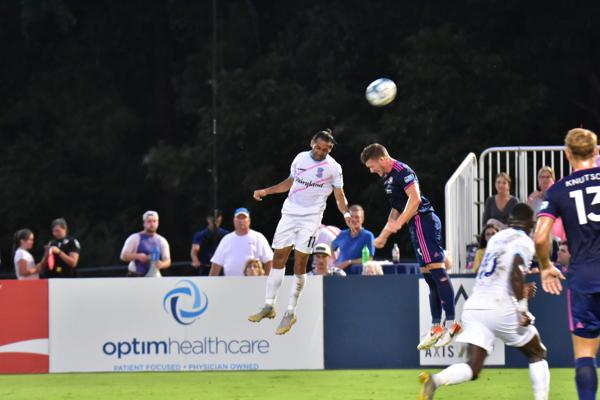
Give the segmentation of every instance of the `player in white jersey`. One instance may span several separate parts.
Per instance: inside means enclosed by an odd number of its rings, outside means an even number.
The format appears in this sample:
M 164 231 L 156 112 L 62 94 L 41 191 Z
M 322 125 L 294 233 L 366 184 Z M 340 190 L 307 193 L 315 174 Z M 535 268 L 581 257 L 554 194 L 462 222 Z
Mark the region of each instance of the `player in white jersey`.
M 283 334 L 290 330 L 296 319 L 296 311 L 297 303 L 306 281 L 306 272 L 308 257 L 312 252 L 328 197 L 333 192 L 340 212 L 344 215 L 347 225 L 350 221 L 348 203 L 343 190 L 342 167 L 329 155 L 335 143 L 331 130 L 325 130 L 314 135 L 311 140 L 311 150 L 299 153 L 292 162 L 290 176 L 278 184 L 265 189 L 255 190 L 253 196 L 258 201 L 271 194 L 289 192 L 282 209 L 282 216 L 275 233 L 272 246 L 274 249 L 273 266 L 267 279 L 265 305 L 257 314 L 251 315 L 248 319 L 253 322 L 258 322 L 265 318 L 275 318 L 275 301 L 285 273 L 285 266 L 292 249 L 294 249 L 294 279 L 287 309 L 276 331 L 277 334 Z
M 532 239 L 528 236 L 535 223 L 533 210 L 526 203 L 519 203 L 512 209 L 509 221 L 510 228 L 501 231 L 492 237 L 488 243 L 484 257 L 478 272 L 472 294 L 465 303 L 462 315 L 463 329 L 455 341 L 467 344 L 468 362 L 455 364 L 434 375 L 425 372 L 420 374 L 421 387 L 418 400 L 427 400 L 432 399 L 437 388 L 444 385 L 451 385 L 477 379 L 487 355 L 492 351 L 495 338 L 501 339 L 506 345 L 516 347 L 528 358 L 530 375 L 535 400 L 547 400 L 548 396 L 550 375 L 546 358 L 546 349 L 542 343 L 538 331 L 533 325 L 534 317 L 528 311 L 527 300 L 535 295 L 535 285 L 524 283 L 524 270 L 535 253 Z

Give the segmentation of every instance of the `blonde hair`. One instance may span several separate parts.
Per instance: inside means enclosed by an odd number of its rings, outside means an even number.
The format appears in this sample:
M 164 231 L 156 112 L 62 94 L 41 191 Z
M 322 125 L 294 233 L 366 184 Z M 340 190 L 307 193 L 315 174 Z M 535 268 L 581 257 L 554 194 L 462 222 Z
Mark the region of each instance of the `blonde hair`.
M 499 178 L 502 178 L 508 182 L 509 186 L 511 185 L 512 181 L 512 180 L 509 174 L 505 172 L 499 172 L 495 177 L 494 181 L 495 181 Z
M 546 172 L 550 173 L 552 180 L 555 180 L 555 173 L 552 167 L 548 166 L 544 166 L 539 169 L 537 175 L 539 180 L 539 176 L 543 173 L 541 172 Z
M 247 260 L 243 271 L 245 277 L 246 275 L 247 277 L 247 271 L 252 264 L 256 264 L 258 266 L 259 272 L 259 276 L 263 276 L 265 275 L 265 271 L 262 263 L 260 260 L 251 258 Z
M 581 128 L 576 128 L 569 131 L 568 132 L 565 138 L 565 145 L 575 159 L 582 160 L 588 159 L 593 157 L 597 144 L 597 137 L 595 133 L 589 130 Z

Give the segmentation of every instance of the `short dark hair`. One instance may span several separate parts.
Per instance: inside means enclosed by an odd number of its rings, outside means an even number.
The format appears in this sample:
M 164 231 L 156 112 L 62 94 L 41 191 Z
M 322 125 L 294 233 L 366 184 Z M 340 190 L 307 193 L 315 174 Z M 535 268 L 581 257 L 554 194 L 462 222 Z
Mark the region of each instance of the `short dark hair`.
M 33 233 L 30 229 L 21 229 L 16 232 L 15 233 L 13 237 L 13 254 L 20 246 L 20 244 L 21 240 L 25 240 L 29 238 Z
M 509 225 L 521 225 L 529 223 L 534 223 L 534 216 L 535 214 L 533 209 L 526 203 L 517 203 L 513 208 L 510 213 L 509 218 Z
M 361 161 L 364 165 L 369 159 L 380 159 L 378 158 L 389 156 L 387 149 L 382 145 L 378 143 L 372 143 L 364 148 L 361 153 Z
M 67 229 L 67 223 L 65 219 L 63 218 L 55 218 L 51 223 L 51 228 L 53 228 L 58 225 L 64 229 Z
M 333 136 L 333 133 L 331 129 L 327 128 L 327 129 L 320 131 L 313 135 L 311 141 L 315 141 L 319 139 L 320 139 L 328 143 L 337 144 Z
M 208 218 L 210 217 L 215 218 L 222 217 L 222 213 L 220 209 L 212 209 L 207 213 L 206 217 Z

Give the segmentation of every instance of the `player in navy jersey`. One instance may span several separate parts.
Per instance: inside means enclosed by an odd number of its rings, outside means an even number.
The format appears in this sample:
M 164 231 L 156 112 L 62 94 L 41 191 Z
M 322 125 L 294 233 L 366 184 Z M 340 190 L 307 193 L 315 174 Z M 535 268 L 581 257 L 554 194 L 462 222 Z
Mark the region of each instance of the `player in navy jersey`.
M 370 171 L 382 177 L 384 186 L 391 208 L 388 220 L 380 234 L 375 240 L 375 246 L 379 248 L 384 247 L 389 236 L 401 229 L 404 225 L 408 226 L 414 250 L 425 280 L 430 290 L 429 300 L 432 319 L 432 328 L 416 347 L 420 350 L 430 348 L 431 346 L 440 347 L 447 345 L 460 330 L 461 326 L 455 319 L 454 294 L 452 284 L 444 266 L 444 250 L 441 245 L 441 222 L 427 198 L 420 193 L 418 179 L 415 173 L 409 166 L 390 157 L 385 147 L 377 143 L 373 143 L 364 148 L 361 154 L 361 161 Z M 445 327 L 441 324 L 442 308 L 446 318 Z
M 573 172 L 556 183 L 547 190 L 538 215 L 535 237 L 536 252 L 542 269 L 541 274 L 542 286 L 545 291 L 557 295 L 562 291 L 561 280 L 565 279 L 561 272 L 550 263 L 550 235 L 553 223 L 556 218 L 561 216 L 571 252 L 571 261 L 567 274 L 568 289 L 567 293 L 568 315 L 575 356 L 576 380 L 579 400 L 596 399 L 597 384 L 596 357 L 600 341 L 600 170 L 594 162 L 598 155 L 596 134 L 588 130 L 577 128 L 569 131 L 565 138 L 565 154 L 571 165 Z

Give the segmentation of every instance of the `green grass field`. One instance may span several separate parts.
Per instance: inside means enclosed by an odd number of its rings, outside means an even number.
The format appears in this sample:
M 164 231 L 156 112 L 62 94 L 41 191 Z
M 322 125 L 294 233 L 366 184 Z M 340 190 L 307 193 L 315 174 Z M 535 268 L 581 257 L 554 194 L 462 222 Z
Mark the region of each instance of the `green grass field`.
M 271 400 L 306 399 L 326 400 L 331 399 L 357 400 L 378 399 L 416 399 L 418 391 L 417 370 L 346 370 L 342 371 L 283 371 L 168 373 L 116 373 L 33 375 L 0 375 L 0 399 L 9 400 L 122 399 L 140 400 L 247 399 Z M 469 399 L 523 400 L 533 398 L 527 369 L 486 369 L 478 381 L 442 388 L 437 393 L 436 399 L 460 400 Z M 550 399 L 577 399 L 572 369 L 552 369 Z

